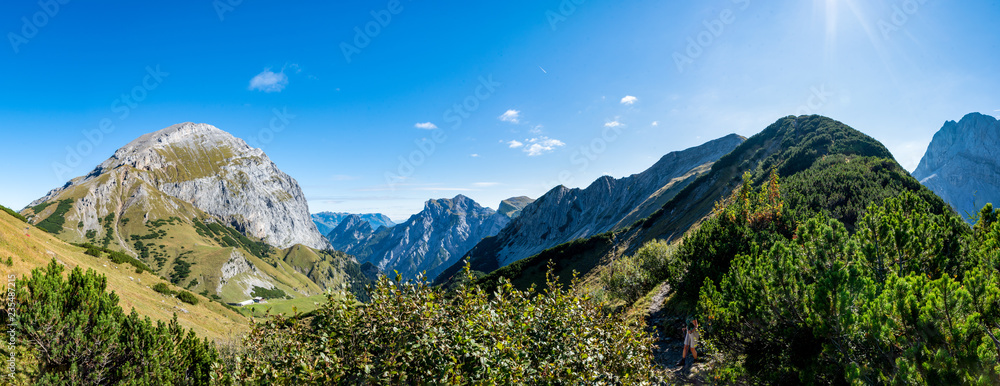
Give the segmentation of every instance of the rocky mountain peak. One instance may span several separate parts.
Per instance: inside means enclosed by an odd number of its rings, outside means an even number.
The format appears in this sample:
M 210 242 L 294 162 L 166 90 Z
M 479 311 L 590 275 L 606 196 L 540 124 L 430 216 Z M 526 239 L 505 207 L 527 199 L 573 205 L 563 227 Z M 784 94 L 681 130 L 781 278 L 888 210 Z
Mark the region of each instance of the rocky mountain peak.
M 994 117 L 978 113 L 966 114 L 959 122 L 947 121 L 934 136 L 918 166 L 912 175 L 950 204 L 963 216 L 974 214 L 986 203 L 1000 204 L 1000 122 Z
M 242 140 L 211 125 L 187 122 L 175 125 L 139 137 L 121 148 L 84 178 L 75 179 L 63 187 L 52 191 L 40 202 L 53 198 L 62 192 L 81 185 L 88 185 L 90 190 L 101 190 L 91 185 L 113 183 L 117 180 L 133 178 L 143 181 L 156 190 L 190 204 L 248 235 L 260 238 L 277 247 L 285 248 L 298 244 L 324 249 L 328 244 L 312 222 L 305 197 L 298 183 L 279 169 L 261 150 L 250 147 Z M 114 178 L 102 178 L 108 174 L 115 174 Z M 110 198 L 96 197 L 101 201 Z

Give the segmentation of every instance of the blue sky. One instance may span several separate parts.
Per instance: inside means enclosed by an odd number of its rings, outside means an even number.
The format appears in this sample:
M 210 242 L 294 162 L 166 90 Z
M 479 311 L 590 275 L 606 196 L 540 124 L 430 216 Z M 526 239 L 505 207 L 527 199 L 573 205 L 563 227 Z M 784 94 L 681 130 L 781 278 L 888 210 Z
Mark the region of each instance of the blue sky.
M 784 115 L 814 113 L 831 116 L 882 141 L 906 169 L 913 170 L 934 133 L 946 122 L 972 112 L 1000 115 L 1000 35 L 995 28 L 1000 1 L 893 1 L 829 0 L 805 1 L 718 0 L 708 1 L 414 1 L 290 2 L 251 0 L 58 2 L 6 1 L 0 7 L 0 30 L 6 38 L 0 48 L 0 126 L 5 144 L 0 155 L 0 203 L 18 209 L 73 177 L 85 174 L 134 137 L 184 121 L 210 123 L 264 149 L 276 164 L 302 184 L 312 211 L 383 212 L 398 221 L 420 210 L 425 200 L 464 194 L 494 209 L 502 198 L 521 195 L 537 197 L 558 184 L 582 188 L 604 173 L 618 178 L 644 170 L 662 156 L 733 132 L 749 137 Z

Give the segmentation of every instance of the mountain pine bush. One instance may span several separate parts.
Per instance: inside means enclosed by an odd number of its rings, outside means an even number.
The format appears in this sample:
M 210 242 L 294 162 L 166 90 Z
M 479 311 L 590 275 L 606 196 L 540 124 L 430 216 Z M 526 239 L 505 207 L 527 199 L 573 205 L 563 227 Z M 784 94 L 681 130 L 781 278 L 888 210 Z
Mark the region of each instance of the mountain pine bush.
M 207 341 L 198 339 L 193 330 L 186 330 L 179 325 L 175 316 L 169 323 L 158 322 L 154 324 L 148 317 L 141 319 L 134 310 L 128 314 L 122 312 L 117 294 L 107 292 L 107 278 L 90 270 L 73 269 L 64 280 L 62 266 L 53 259 L 47 267 L 34 269 L 29 277 L 17 280 L 14 303 L 16 334 L 18 343 L 18 375 L 25 384 L 208 384 L 211 380 L 211 366 L 218 359 L 214 345 Z M 5 323 L 10 314 L 4 311 Z

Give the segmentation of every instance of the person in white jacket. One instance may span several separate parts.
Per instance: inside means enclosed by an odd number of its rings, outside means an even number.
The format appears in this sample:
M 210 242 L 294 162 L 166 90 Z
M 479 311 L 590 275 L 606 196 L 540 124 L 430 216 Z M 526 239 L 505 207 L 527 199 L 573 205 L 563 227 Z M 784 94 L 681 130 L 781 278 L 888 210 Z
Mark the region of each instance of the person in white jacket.
M 684 342 L 684 346 L 682 352 L 682 357 L 676 365 L 680 366 L 684 365 L 687 353 L 690 352 L 694 360 L 697 360 L 697 355 L 696 348 L 698 344 L 699 336 L 697 319 L 691 319 L 691 328 L 686 327 L 682 329 L 685 335 Z

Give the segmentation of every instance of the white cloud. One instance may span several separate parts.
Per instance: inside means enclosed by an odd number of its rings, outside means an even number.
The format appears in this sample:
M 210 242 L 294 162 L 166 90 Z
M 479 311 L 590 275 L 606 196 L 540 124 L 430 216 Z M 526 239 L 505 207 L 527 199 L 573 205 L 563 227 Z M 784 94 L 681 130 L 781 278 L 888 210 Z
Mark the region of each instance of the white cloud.
M 659 123 L 658 121 L 653 121 L 651 124 L 651 126 L 656 127 L 660 124 Z
M 257 90 L 267 92 L 281 92 L 288 84 L 288 77 L 282 72 L 276 73 L 269 70 L 271 69 L 266 69 L 251 79 L 249 87 L 249 90 Z
M 631 105 L 638 101 L 638 98 L 634 96 L 628 95 L 621 99 L 621 104 Z
M 483 188 L 492 187 L 500 185 L 500 183 L 496 182 L 478 182 L 471 184 L 475 187 L 479 188 Z
M 475 158 L 479 158 L 480 156 L 479 154 L 475 153 L 471 154 L 470 153 L 470 157 Z
M 520 115 L 520 111 L 516 110 L 510 109 L 498 117 L 499 120 L 516 124 L 519 123 Z
M 529 155 L 527 156 L 537 156 L 554 151 L 556 147 L 564 146 L 566 144 L 561 141 L 543 136 L 544 137 L 533 138 L 528 141 L 529 145 L 522 150 Z
M 536 125 L 530 129 L 529 132 L 536 135 L 541 134 L 542 132 L 543 125 Z
M 429 130 L 437 129 L 438 127 L 434 124 L 431 122 L 426 122 L 424 123 L 416 123 L 414 126 L 415 128 Z
M 620 123 L 620 122 L 616 120 L 614 121 L 606 122 L 604 125 L 604 127 L 610 128 L 614 128 L 624 126 L 624 124 Z
M 523 146 L 524 144 L 521 142 L 516 140 L 512 140 L 508 142 L 507 142 L 510 148 L 518 148 Z

